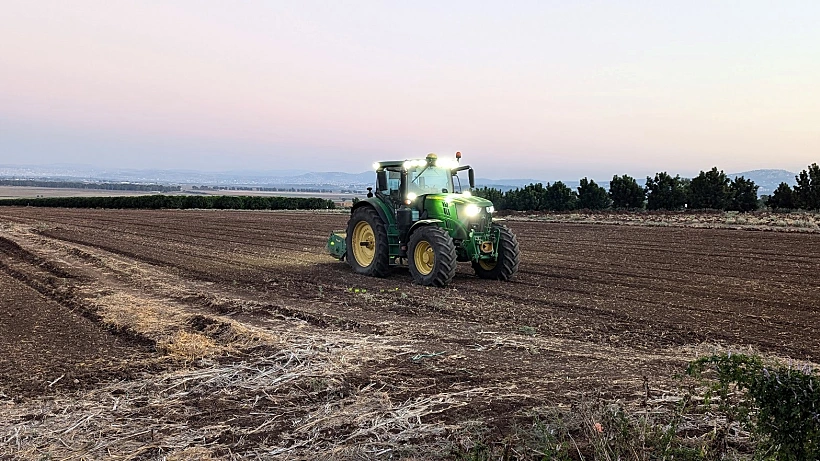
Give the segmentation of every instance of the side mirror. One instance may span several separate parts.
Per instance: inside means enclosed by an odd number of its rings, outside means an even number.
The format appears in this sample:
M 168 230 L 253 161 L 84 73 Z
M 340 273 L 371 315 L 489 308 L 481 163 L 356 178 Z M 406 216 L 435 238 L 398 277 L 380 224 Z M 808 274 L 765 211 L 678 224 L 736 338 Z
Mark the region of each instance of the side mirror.
M 471 190 L 475 188 L 475 179 L 474 170 L 471 168 L 469 168 L 468 173 L 470 188 Z
M 388 189 L 387 180 L 387 174 L 385 170 L 382 170 L 377 172 L 377 190 L 382 191 L 384 191 Z

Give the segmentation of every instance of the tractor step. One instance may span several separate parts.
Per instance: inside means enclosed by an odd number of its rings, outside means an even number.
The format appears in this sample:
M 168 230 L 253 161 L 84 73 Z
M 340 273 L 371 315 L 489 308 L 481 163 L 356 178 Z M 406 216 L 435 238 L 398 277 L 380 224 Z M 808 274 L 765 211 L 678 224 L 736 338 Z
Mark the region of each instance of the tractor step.
M 334 257 L 340 260 L 344 260 L 346 253 L 346 230 L 336 230 L 331 232 L 330 236 L 326 245 L 327 251 Z

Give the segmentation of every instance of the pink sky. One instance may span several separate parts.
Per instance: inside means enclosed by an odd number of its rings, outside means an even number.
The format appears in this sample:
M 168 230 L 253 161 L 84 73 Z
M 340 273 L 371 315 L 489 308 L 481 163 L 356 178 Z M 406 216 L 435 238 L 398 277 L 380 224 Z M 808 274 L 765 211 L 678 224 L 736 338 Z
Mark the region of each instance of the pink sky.
M 820 3 L 814 2 L 403 2 L 276 2 L 6 1 L 0 19 L 0 164 L 76 163 L 138 168 L 367 170 L 374 160 L 401 159 L 436 152 L 449 155 L 459 149 L 483 177 L 527 177 L 551 180 L 588 176 L 603 180 L 624 173 L 640 176 L 663 170 L 688 175 L 716 166 L 729 172 L 761 168 L 801 169 L 820 160 Z

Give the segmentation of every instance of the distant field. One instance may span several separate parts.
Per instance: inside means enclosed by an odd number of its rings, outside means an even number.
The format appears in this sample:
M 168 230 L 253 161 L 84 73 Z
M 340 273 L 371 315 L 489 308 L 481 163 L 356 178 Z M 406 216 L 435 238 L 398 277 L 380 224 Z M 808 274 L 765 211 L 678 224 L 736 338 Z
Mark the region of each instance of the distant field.
M 349 200 L 355 197 L 364 198 L 364 194 L 354 194 L 337 192 L 331 193 L 309 192 L 272 191 L 256 191 L 234 190 L 194 190 L 183 187 L 183 190 L 177 194 L 215 195 L 242 196 L 271 196 L 294 197 L 315 197 L 329 199 L 345 199 Z
M 157 192 L 89 189 L 62 188 L 24 187 L 16 186 L 0 186 L 0 199 L 17 198 L 58 197 L 120 196 L 151 195 L 159 193 Z M 205 191 L 186 189 L 179 192 L 169 192 L 165 195 L 217 195 L 240 196 L 272 196 L 295 197 L 315 197 L 338 200 L 343 199 L 351 200 L 356 195 L 341 193 L 323 193 L 276 191 L 251 191 L 229 190 L 213 190 Z
M 13 186 L 0 186 L 0 199 L 17 198 L 48 197 L 71 197 L 75 196 L 79 197 L 100 196 L 130 196 L 139 195 L 156 194 L 156 192 L 152 193 L 141 191 L 111 190 L 89 189 L 61 188 L 27 187 Z

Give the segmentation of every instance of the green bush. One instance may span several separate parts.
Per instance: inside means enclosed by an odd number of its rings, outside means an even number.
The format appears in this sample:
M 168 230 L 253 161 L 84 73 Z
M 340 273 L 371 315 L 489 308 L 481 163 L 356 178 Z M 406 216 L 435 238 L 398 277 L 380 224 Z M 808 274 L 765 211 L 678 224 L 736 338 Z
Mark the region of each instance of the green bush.
M 586 177 L 580 180 L 580 184 L 577 190 L 577 206 L 579 209 L 600 210 L 605 209 L 610 207 L 611 203 L 608 193 L 606 189 L 596 184 L 594 180 L 590 180 Z
M 796 184 L 794 187 L 794 197 L 797 207 L 808 210 L 820 210 L 820 166 L 815 163 L 799 173 L 796 177 Z
M 773 193 L 766 202 L 767 206 L 775 210 L 790 210 L 796 208 L 794 193 L 793 189 L 785 182 L 781 182 L 777 189 Z
M 654 178 L 647 177 L 645 188 L 647 200 L 647 210 L 677 210 L 683 208 L 686 203 L 687 195 L 687 187 L 686 182 L 677 175 L 674 178 L 665 172 L 658 172 Z
M 751 179 L 746 179 L 742 176 L 733 178 L 729 186 L 730 196 L 730 203 L 727 209 L 735 211 L 747 212 L 756 210 L 759 206 L 757 193 L 759 188 Z
M 619 176 L 615 175 L 610 182 L 609 194 L 613 208 L 620 209 L 640 209 L 644 207 L 646 197 L 646 193 L 643 187 L 639 185 L 635 179 L 627 175 Z
M 715 404 L 726 416 L 729 422 L 738 421 L 759 438 L 758 455 L 764 459 L 787 460 L 799 460 L 820 459 L 820 374 L 808 366 L 800 367 L 780 364 L 766 365 L 757 357 L 740 354 L 721 354 L 702 358 L 690 364 L 688 374 L 711 381 L 706 404 Z
M 691 209 L 708 209 L 723 210 L 727 209 L 731 201 L 731 195 L 729 187 L 730 180 L 723 171 L 714 167 L 708 172 L 701 171 L 698 176 L 692 179 L 690 183 L 688 202 Z
M 577 208 L 578 197 L 575 191 L 568 187 L 561 181 L 557 181 L 551 184 L 548 183 L 545 189 L 544 200 L 544 209 L 550 210 L 561 211 L 573 210 Z

